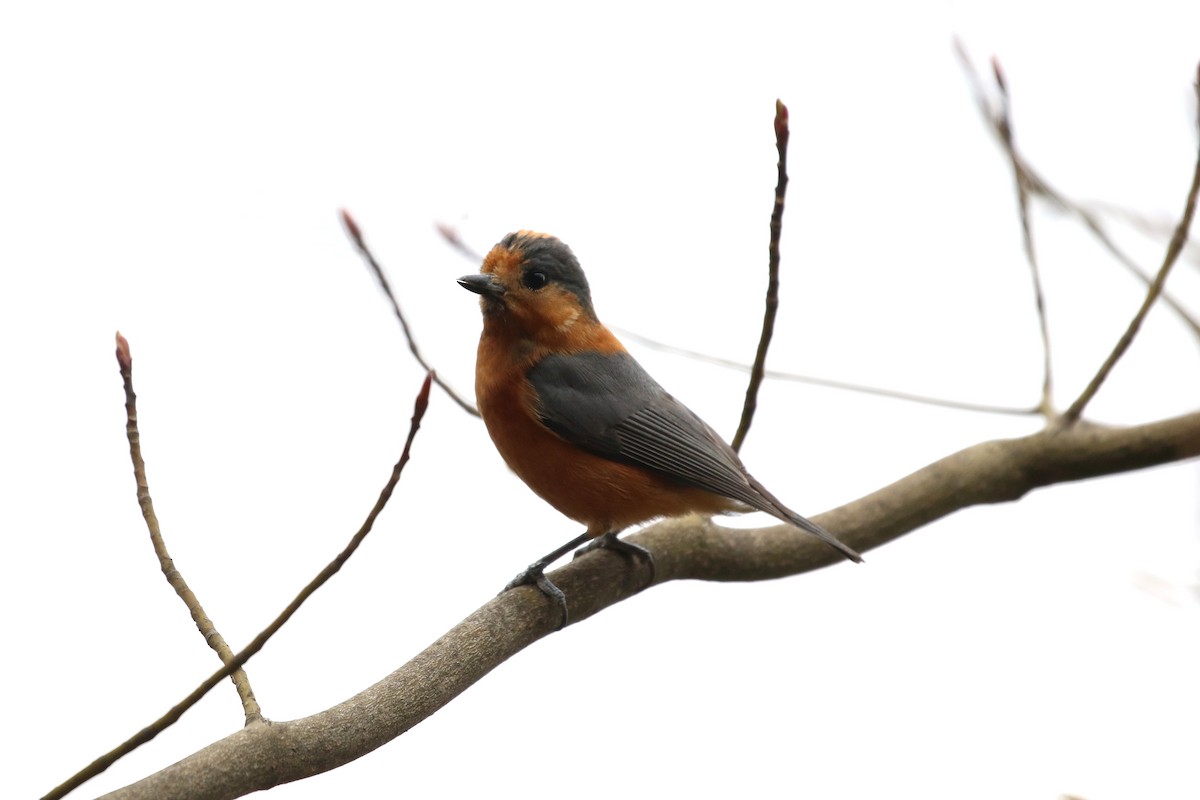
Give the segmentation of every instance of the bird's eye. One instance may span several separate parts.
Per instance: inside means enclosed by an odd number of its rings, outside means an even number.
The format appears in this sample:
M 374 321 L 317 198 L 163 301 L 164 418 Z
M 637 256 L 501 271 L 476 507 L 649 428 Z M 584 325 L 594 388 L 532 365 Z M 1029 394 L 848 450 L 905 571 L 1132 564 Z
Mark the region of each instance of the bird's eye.
M 536 271 L 528 271 L 523 274 L 521 279 L 524 286 L 534 291 L 539 290 L 547 285 L 549 278 L 544 272 Z

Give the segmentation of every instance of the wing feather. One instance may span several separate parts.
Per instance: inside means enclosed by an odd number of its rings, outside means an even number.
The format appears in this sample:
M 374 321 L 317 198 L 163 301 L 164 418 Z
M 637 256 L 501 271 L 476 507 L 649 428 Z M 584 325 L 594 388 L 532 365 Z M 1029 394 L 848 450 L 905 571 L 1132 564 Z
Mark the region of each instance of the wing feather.
M 652 469 L 681 483 L 745 502 L 755 507 L 775 513 L 753 489 L 735 452 L 703 421 L 668 393 L 628 353 L 588 354 L 548 356 L 529 370 L 527 377 L 537 393 L 539 414 L 544 424 L 566 440 L 600 456 L 631 465 Z
M 540 419 L 546 426 L 567 441 L 604 458 L 652 470 L 678 482 L 742 502 L 810 532 L 853 561 L 862 561 L 860 555 L 821 527 L 785 506 L 746 471 L 736 453 L 712 428 L 663 389 L 628 353 L 586 353 L 547 356 L 527 371 L 527 378 L 536 392 Z

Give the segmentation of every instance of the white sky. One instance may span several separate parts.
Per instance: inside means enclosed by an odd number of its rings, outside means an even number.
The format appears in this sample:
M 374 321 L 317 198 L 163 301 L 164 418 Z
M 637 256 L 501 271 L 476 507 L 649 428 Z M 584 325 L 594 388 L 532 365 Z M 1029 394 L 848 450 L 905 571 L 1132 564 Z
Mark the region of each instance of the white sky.
M 157 569 L 135 501 L 112 337 L 117 328 L 131 339 L 150 487 L 174 558 L 231 644 L 247 642 L 344 543 L 365 516 L 399 451 L 420 376 L 371 277 L 340 230 L 336 209 L 350 208 L 390 272 L 425 351 L 444 377 L 469 393 L 479 324 L 476 303 L 453 280 L 475 268 L 440 242 L 432 223 L 450 222 L 480 251 L 517 227 L 551 231 L 570 243 L 588 270 L 599 315 L 610 324 L 723 357 L 750 359 L 758 331 L 775 163 L 771 119 L 777 96 L 790 105 L 793 125 L 781 316 L 770 367 L 980 402 L 1020 405 L 1036 402 L 1041 356 L 1005 162 L 978 119 L 949 42 L 957 32 L 982 68 L 994 52 L 1009 76 L 1020 146 L 1061 190 L 1170 220 L 1180 211 L 1193 158 L 1200 5 L 1165 1 L 1136 5 L 929 2 L 668 7 L 543 5 L 211 4 L 188 14 L 171 4 L 8 4 L 0 14 L 0 335 L 5 343 L 0 523 L 8 548 L 0 604 L 8 610 L 5 709 L 11 736 L 4 794 L 40 794 L 165 711 L 216 666 Z M 867 564 L 762 585 L 665 585 L 530 648 L 400 740 L 335 773 L 274 790 L 273 798 L 570 794 L 576 796 L 1038 798 L 1191 798 L 1200 794 L 1200 648 L 1194 599 L 1200 510 L 1196 463 L 1038 492 L 1015 505 L 968 510 L 868 556 Z M 507 472 L 480 426 L 437 393 L 399 491 L 362 551 L 248 667 L 267 716 L 281 720 L 316 713 L 383 677 L 492 595 L 519 569 L 577 532 Z M 808 515 L 856 498 L 966 444 L 1033 431 L 1036 421 L 943 411 L 785 383 L 768 384 L 743 456 L 759 479 Z M 1037 213 L 1062 405 L 1081 389 L 1141 301 L 1141 291 L 1068 220 Z M 1161 308 L 1091 409 L 1097 421 L 1129 424 L 1193 410 L 1200 393 L 1195 340 Z M 119 787 L 235 730 L 242 718 L 233 691 L 221 686 L 172 730 L 81 790 L 81 798 Z M 721 431 L 733 432 L 744 387 L 742 375 L 633 347 L 650 372 Z M 1195 263 L 1181 264 L 1171 289 L 1184 299 L 1200 291 Z M 1149 268 L 1162 247 L 1124 236 Z

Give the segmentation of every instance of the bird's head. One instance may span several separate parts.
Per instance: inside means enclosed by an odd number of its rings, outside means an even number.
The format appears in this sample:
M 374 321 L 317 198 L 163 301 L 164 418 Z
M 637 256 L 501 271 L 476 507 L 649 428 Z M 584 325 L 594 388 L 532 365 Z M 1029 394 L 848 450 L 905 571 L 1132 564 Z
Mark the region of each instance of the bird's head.
M 598 324 L 591 300 L 589 286 L 578 261 L 568 246 L 553 236 L 529 231 L 520 231 L 506 236 L 485 256 L 480 274 L 465 276 L 457 280 L 461 286 L 480 295 L 485 324 L 514 328 L 525 338 L 544 341 L 570 334 L 575 326 L 586 327 Z

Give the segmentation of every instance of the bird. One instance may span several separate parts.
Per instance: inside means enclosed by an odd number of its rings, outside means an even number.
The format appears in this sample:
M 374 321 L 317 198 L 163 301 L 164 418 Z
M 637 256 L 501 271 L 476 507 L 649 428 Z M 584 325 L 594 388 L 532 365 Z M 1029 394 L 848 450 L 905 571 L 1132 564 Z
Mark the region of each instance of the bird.
M 588 548 L 605 547 L 649 560 L 653 582 L 653 558 L 647 549 L 617 538 L 622 530 L 657 518 L 760 510 L 818 538 L 850 561 L 862 562 L 860 555 L 829 532 L 787 507 L 748 472 L 736 452 L 709 425 L 654 380 L 596 315 L 586 275 L 571 248 L 553 235 L 524 230 L 505 235 L 484 258 L 480 273 L 458 278 L 460 286 L 479 295 L 483 322 L 476 360 L 476 400 L 481 417 L 502 459 L 536 494 L 568 518 L 586 526 L 584 533 L 533 563 L 504 588 L 533 584 L 560 605 L 563 626 L 568 622 L 565 594 L 544 575 L 546 566 L 592 539 Z

